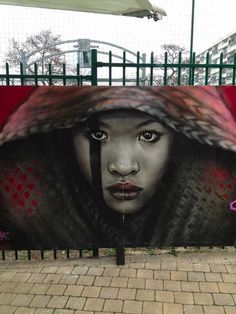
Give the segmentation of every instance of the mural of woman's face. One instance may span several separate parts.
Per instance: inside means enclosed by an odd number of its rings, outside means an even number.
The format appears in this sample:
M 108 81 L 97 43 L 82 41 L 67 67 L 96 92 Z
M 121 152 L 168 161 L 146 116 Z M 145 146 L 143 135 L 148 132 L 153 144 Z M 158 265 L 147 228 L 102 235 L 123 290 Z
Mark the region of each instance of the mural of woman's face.
M 91 127 L 86 126 L 75 128 L 73 135 L 73 143 L 76 155 L 80 168 L 88 182 L 92 183 L 92 178 L 90 158 L 90 142 L 100 143 L 101 159 L 101 179 L 103 198 L 108 207 L 120 213 L 129 214 L 137 212 L 144 207 L 156 191 L 166 169 L 170 152 L 172 140 L 172 135 L 170 131 L 149 114 L 138 111 L 124 110 L 105 111 L 97 115 L 97 127 L 91 131 Z

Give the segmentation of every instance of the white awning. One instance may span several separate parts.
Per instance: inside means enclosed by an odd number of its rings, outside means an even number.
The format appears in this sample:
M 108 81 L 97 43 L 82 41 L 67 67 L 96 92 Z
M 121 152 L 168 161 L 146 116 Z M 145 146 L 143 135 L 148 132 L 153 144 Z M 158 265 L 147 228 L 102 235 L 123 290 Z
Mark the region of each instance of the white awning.
M 156 0 L 89 0 L 0 0 L 0 4 L 21 6 L 32 7 L 44 8 L 57 9 L 77 11 L 95 13 L 109 14 L 118 15 L 124 15 L 138 17 L 145 17 L 152 18 L 156 21 L 167 15 L 165 11 L 152 3 Z

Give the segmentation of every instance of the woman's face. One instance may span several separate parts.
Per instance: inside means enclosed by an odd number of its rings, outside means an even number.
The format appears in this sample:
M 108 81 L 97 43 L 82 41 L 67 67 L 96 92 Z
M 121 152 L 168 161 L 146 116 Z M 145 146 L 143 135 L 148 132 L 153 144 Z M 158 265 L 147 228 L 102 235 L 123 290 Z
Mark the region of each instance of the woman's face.
M 88 181 L 92 184 L 92 176 L 90 162 L 90 142 L 100 143 L 101 155 L 101 178 L 103 198 L 108 207 L 120 213 L 128 214 L 138 212 L 149 201 L 157 189 L 157 187 L 166 169 L 172 141 L 172 135 L 170 131 L 148 114 L 137 111 L 121 110 L 102 112 L 97 117 L 98 127 L 91 131 L 89 126 L 75 129 L 73 135 L 73 140 L 76 156 L 81 170 Z

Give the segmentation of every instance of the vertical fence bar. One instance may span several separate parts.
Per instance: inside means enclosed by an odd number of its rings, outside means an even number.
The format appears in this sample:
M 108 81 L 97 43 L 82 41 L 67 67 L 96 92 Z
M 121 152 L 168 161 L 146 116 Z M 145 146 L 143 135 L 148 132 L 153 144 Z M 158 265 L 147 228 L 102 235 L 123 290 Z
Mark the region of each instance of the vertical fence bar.
M 109 86 L 113 85 L 112 84 L 112 53 L 113 52 L 109 51 L 109 70 L 108 68 L 109 72 Z
M 44 258 L 44 250 L 41 250 L 40 253 L 41 260 L 45 259 Z
M 15 250 L 14 253 L 15 256 L 15 260 L 18 260 L 18 250 Z
M 150 60 L 151 64 L 150 69 L 150 85 L 153 86 L 153 74 L 154 66 L 153 68 L 154 60 L 154 54 L 155 53 L 151 52 L 151 56 Z
M 220 56 L 219 72 L 219 85 L 222 85 L 222 80 L 223 66 L 223 53 L 221 53 Z
M 236 52 L 234 55 L 234 63 L 233 74 L 232 81 L 232 85 L 235 85 L 236 79 Z
M 49 85 L 52 85 L 53 81 L 52 83 L 52 66 L 50 62 L 48 65 L 49 80 Z
M 28 260 L 31 260 L 31 250 L 28 250 L 27 252 Z
M 206 57 L 206 61 L 205 76 L 205 85 L 208 85 L 209 75 L 209 52 L 207 52 Z
M 76 66 L 77 81 L 77 85 L 83 85 L 82 82 L 80 75 L 80 65 L 78 62 Z
M 6 251 L 2 250 L 2 260 L 5 260 L 5 252 Z
M 97 248 L 95 249 L 93 249 L 93 257 L 97 257 L 98 259 L 99 255 L 99 249 Z
M 70 258 L 70 250 L 68 248 L 66 251 L 66 257 L 69 258 Z
M 66 79 L 66 66 L 64 62 L 63 64 L 63 86 L 66 86 L 66 82 L 67 84 Z
M 181 66 L 178 67 L 178 71 L 177 84 L 180 85 L 181 85 Z M 179 65 L 181 65 L 182 59 L 182 54 L 180 50 L 178 56 L 178 61 Z
M 122 85 L 125 86 L 126 84 L 126 53 L 127 52 L 123 51 L 123 59 L 122 74 Z
M 193 53 L 192 60 L 192 64 L 191 79 L 191 85 L 194 85 L 195 77 L 195 53 Z
M 6 63 L 6 85 L 9 86 L 10 85 L 9 72 L 9 63 Z
M 139 79 L 140 81 L 139 77 L 140 79 L 139 70 L 140 57 L 140 53 L 138 50 L 137 55 L 137 61 L 136 76 L 136 86 L 139 86 Z
M 20 63 L 20 72 L 21 80 L 20 78 L 21 82 L 22 87 L 24 84 L 24 70 L 23 63 Z
M 53 258 L 56 259 L 57 259 L 57 250 L 53 250 Z
M 36 87 L 38 84 L 38 67 L 36 62 L 34 65 L 35 82 Z
M 91 77 L 92 75 L 91 80 L 92 87 L 93 86 L 97 86 L 97 67 L 98 69 L 97 60 L 97 50 L 95 49 L 91 49 Z
M 167 50 L 164 55 L 164 75 L 163 77 L 164 81 L 164 85 L 167 85 L 167 76 L 168 62 L 168 57 Z

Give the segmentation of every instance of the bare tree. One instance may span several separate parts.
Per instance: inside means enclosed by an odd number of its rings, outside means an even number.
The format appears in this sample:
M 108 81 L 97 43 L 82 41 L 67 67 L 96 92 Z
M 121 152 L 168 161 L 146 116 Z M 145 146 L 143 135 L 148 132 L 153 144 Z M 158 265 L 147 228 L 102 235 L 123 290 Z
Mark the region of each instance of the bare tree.
M 14 39 L 11 40 L 11 47 L 9 51 L 6 56 L 6 61 L 12 65 L 19 66 L 20 63 L 22 63 L 25 74 L 35 74 L 35 64 L 37 64 L 37 73 L 40 74 L 45 75 L 49 74 L 49 70 L 53 74 L 57 74 L 62 73 L 63 64 L 65 60 L 61 49 L 56 46 L 61 40 L 60 35 L 54 34 L 49 30 L 44 30 L 37 34 L 29 36 L 24 42 L 20 42 Z M 47 84 L 47 80 L 43 79 L 40 81 L 45 85 Z M 51 64 L 51 71 L 49 68 L 49 64 Z

